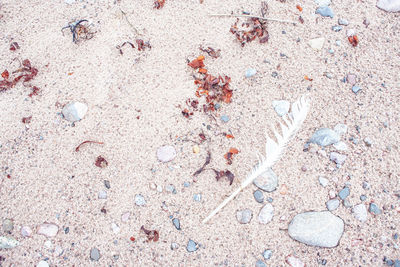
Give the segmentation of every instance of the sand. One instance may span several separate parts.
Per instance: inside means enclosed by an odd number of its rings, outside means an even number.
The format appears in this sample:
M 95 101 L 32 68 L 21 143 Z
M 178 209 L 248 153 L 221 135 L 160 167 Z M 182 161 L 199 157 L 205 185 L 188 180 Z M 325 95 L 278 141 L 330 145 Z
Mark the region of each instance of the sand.
M 399 73 L 400 13 L 385 13 L 377 8 L 374 1 L 334 1 L 331 6 L 335 13 L 333 20 L 315 14 L 316 5 L 312 0 L 306 3 L 269 1 L 269 17 L 298 21 L 300 13 L 305 24 L 268 23 L 270 40 L 265 45 L 255 41 L 241 47 L 229 30 L 236 18 L 207 16 L 213 13 L 248 12 L 259 15 L 260 1 L 243 1 L 193 0 L 187 1 L 167 0 L 163 9 L 154 10 L 152 1 L 76 1 L 71 4 L 55 1 L 4 1 L 0 2 L 1 68 L 11 70 L 19 67 L 14 58 L 27 59 L 40 71 L 31 83 L 41 89 L 39 96 L 28 97 L 31 89 L 20 84 L 0 95 L 0 219 L 13 219 L 14 228 L 10 234 L 0 230 L 1 235 L 12 236 L 21 243 L 16 248 L 0 251 L 3 266 L 32 266 L 45 259 L 52 266 L 253 266 L 266 248 L 273 251 L 272 258 L 264 262 L 269 266 L 284 266 L 287 255 L 294 255 L 308 266 L 317 266 L 319 261 L 326 260 L 326 266 L 381 266 L 384 258 L 399 259 L 398 240 L 391 238 L 400 228 L 399 199 L 400 182 L 398 163 L 400 79 Z M 202 219 L 239 185 L 256 161 L 256 152 L 264 150 L 264 132 L 279 119 L 272 107 L 272 101 L 284 99 L 292 102 L 307 93 L 313 101 L 308 118 L 283 157 L 273 168 L 279 179 L 279 189 L 263 196 L 273 198 L 274 218 L 266 225 L 258 224 L 257 215 L 262 206 L 253 199 L 254 185 L 247 188 L 206 225 L 201 224 Z M 298 213 L 311 210 L 325 210 L 330 190 L 338 192 L 347 182 L 351 183 L 351 193 L 348 199 L 352 205 L 360 203 L 359 195 L 367 195 L 366 203 L 375 202 L 384 212 L 379 216 L 368 214 L 368 222 L 362 223 L 355 219 L 350 209 L 341 205 L 334 213 L 345 221 L 345 230 L 338 247 L 330 249 L 311 247 L 292 240 L 287 233 L 288 222 Z M 221 49 L 221 58 L 213 59 L 206 55 L 206 65 L 211 73 L 228 75 L 232 78 L 231 87 L 234 91 L 231 104 L 225 105 L 215 114 L 216 122 L 198 111 L 188 120 L 180 114 L 187 98 L 195 98 L 192 72 L 186 61 L 200 55 L 199 45 Z M 326 155 L 303 151 L 303 146 L 317 128 L 333 127 L 338 123 L 349 125 L 348 133 L 342 138 L 349 147 L 345 164 L 338 170 Z M 82 18 L 90 19 L 96 32 L 93 39 L 74 44 L 70 33 L 59 31 L 70 22 Z M 193 181 L 192 175 L 205 161 L 208 150 L 212 155 L 211 168 L 230 170 L 237 176 L 232 186 L 225 180 L 217 182 L 212 171 L 205 171 Z M 87 103 L 89 110 L 85 118 L 73 125 L 61 117 L 62 106 L 72 101 Z M 122 56 L 115 46 L 136 38 L 149 40 L 153 49 L 140 52 L 126 47 Z M 178 155 L 171 163 L 160 163 L 156 157 L 156 149 L 163 145 L 174 145 Z M 37 234 L 37 227 L 46 222 L 57 224 L 60 228 L 56 236 L 51 238 Z M 249 224 L 238 224 L 235 211 L 245 208 L 253 210 L 253 218 Z M 349 84 L 341 81 L 348 73 L 356 73 L 361 91 L 356 95 Z M 307 41 L 322 36 L 326 38 L 323 50 L 313 51 Z M 207 138 L 197 155 L 192 152 L 193 142 L 202 131 Z M 149 242 L 140 228 L 159 230 L 159 242 Z M 353 48 L 346 38 L 346 29 L 355 29 L 360 42 Z M 341 32 L 332 32 L 331 27 L 336 24 L 339 16 L 351 21 Z M 228 166 L 223 156 L 232 146 L 241 151 Z M 105 145 L 89 144 L 76 153 L 74 147 L 86 140 L 102 141 Z M 93 164 L 100 154 L 109 162 L 107 168 L 98 168 Z M 30 226 L 34 232 L 31 238 L 24 238 L 20 232 L 21 226 Z M 201 246 L 191 254 L 185 248 L 190 238 Z M 145 207 L 135 206 L 135 194 L 142 194 L 147 202 Z M 100 250 L 100 261 L 90 261 L 90 250 L 95 247 Z M 246 79 L 243 74 L 250 66 L 258 71 L 254 77 Z M 330 179 L 329 187 L 323 188 L 318 182 L 319 175 Z M 180 219 L 182 231 L 175 230 L 170 216 Z M 121 14 L 121 8 L 138 31 L 139 37 Z M 8 49 L 14 40 L 22 47 L 13 53 Z M 107 200 L 97 199 L 100 190 L 107 190 Z M 172 183 L 178 192 L 174 195 L 164 189 Z M 151 184 L 164 186 L 162 194 L 152 189 Z M 236 138 L 227 140 L 220 132 L 231 132 Z M 131 215 L 127 222 L 121 222 L 121 215 L 128 211 Z M 32 116 L 31 124 L 22 124 L 21 118 Z M 120 226 L 120 232 L 114 233 L 111 228 L 112 222 Z M 222 124 L 220 115 L 228 115 L 231 121 Z M 374 141 L 370 148 L 362 140 L 367 137 Z M 193 201 L 193 194 L 202 194 L 201 202 Z M 357 145 L 348 140 L 352 135 L 360 141 Z M 366 180 L 372 188 L 365 190 L 361 185 Z M 105 189 L 104 180 L 110 180 L 111 188 Z M 280 194 L 283 185 L 287 186 L 288 194 Z M 178 249 L 170 250 L 173 242 L 179 245 Z M 301 4 L 303 12 L 296 10 L 296 4 Z M 367 28 L 362 22 L 367 18 L 370 23 Z M 325 71 L 333 75 L 331 79 L 324 76 Z M 192 184 L 187 188 L 182 185 L 186 181 Z M 341 46 L 334 45 L 336 40 L 341 40 Z M 304 80 L 306 74 L 314 81 Z

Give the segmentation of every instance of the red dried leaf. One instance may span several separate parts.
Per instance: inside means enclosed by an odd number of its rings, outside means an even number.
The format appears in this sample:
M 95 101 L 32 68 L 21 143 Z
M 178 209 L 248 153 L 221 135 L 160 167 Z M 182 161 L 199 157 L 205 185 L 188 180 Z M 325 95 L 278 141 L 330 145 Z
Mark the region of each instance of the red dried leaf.
M 106 159 L 101 156 L 98 156 L 96 160 L 95 165 L 98 167 L 103 168 L 108 166 L 108 161 L 107 163 Z
M 354 36 L 349 36 L 348 39 L 350 43 L 350 45 L 351 43 L 353 47 L 356 47 L 358 45 L 359 41 L 357 35 L 352 35 Z
M 17 42 L 12 42 L 10 45 L 10 49 L 11 51 L 15 51 L 20 48 Z
M 4 78 L 6 81 L 9 77 L 9 73 L 8 70 L 6 70 L 4 71 L 3 72 L 1 75 L 3 79 Z
M 27 68 L 30 69 L 31 68 L 31 64 L 29 60 L 28 59 L 24 59 L 26 60 L 23 60 L 22 65 Z
M 148 240 L 148 242 L 153 241 L 153 242 L 157 242 L 159 239 L 159 234 L 157 230 L 148 230 L 143 227 L 145 226 L 142 226 L 141 229 L 147 236 Z
M 31 122 L 32 116 L 28 116 L 30 117 L 26 117 L 22 118 L 22 123 L 27 124 Z
M 204 52 L 205 52 L 210 56 L 213 58 L 217 58 L 220 56 L 220 52 L 221 50 L 220 49 L 216 50 L 211 47 L 206 48 L 208 49 L 203 49 L 201 46 L 199 49 Z
M 154 3 L 154 8 L 159 9 L 163 8 L 164 4 L 165 4 L 165 0 L 156 0 Z
M 239 152 L 239 150 L 235 148 L 230 148 L 229 152 L 233 154 L 238 154 Z
M 187 64 L 191 67 L 195 69 L 204 67 L 205 66 L 203 62 L 203 60 L 198 60 L 197 58 L 195 59 L 189 63 Z
M 32 96 L 38 95 L 38 94 L 40 90 L 38 87 L 34 86 L 33 85 L 32 91 L 29 95 L 29 97 L 34 97 Z

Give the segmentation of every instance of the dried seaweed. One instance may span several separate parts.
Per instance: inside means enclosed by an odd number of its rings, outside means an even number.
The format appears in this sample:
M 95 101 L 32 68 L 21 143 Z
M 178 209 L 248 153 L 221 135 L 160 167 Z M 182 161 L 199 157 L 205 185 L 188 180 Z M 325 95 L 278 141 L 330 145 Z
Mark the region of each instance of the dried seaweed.
M 15 75 L 12 78 L 8 70 L 4 70 L 1 75 L 3 79 L 3 80 L 0 81 L 0 92 L 3 91 L 9 90 L 9 89 L 14 87 L 18 82 L 22 80 L 24 85 L 24 86 L 28 86 L 24 83 L 31 81 L 34 77 L 36 77 L 38 73 L 38 70 L 34 67 L 33 67 L 28 59 L 26 59 L 22 61 L 22 66 L 18 69 L 11 73 Z M 37 90 L 40 90 L 37 88 L 36 86 Z
M 205 162 L 201 168 L 196 171 L 193 175 L 194 176 L 196 176 L 203 172 L 206 166 L 210 163 L 211 159 L 211 155 L 210 151 L 208 151 L 207 156 Z
M 87 140 L 81 143 L 75 148 L 75 152 L 79 152 L 80 149 L 82 145 L 89 143 L 100 144 L 104 144 L 103 142 L 93 141 Z
M 65 29 L 70 29 L 70 30 L 72 34 L 74 44 L 75 43 L 77 43 L 82 40 L 89 40 L 93 38 L 95 33 L 91 28 L 91 26 L 88 21 L 89 20 L 83 19 L 82 20 L 78 20 L 74 22 L 71 22 L 66 26 L 61 29 L 62 33 Z
M 154 3 L 154 8 L 156 9 L 160 9 L 164 7 L 165 1 L 166 0 L 155 0 Z
M 214 169 L 211 169 L 215 172 L 216 178 L 217 182 L 218 181 L 222 178 L 226 176 L 229 182 L 231 186 L 233 182 L 235 176 L 234 175 L 231 171 L 227 170 L 223 171 L 222 169 L 222 171 L 218 171 Z
M 150 241 L 157 242 L 159 239 L 159 232 L 156 230 L 148 230 L 143 227 L 145 226 L 141 226 L 141 230 L 147 235 L 148 241 L 149 243 Z

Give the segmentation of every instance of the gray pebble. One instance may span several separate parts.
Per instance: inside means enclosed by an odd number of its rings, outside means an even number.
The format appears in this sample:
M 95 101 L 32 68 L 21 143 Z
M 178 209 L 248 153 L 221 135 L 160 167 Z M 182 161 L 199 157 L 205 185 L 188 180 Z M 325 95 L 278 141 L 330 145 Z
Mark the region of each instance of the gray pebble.
M 359 205 L 355 205 L 352 211 L 355 218 L 362 222 L 368 221 L 367 220 L 367 209 L 365 205 L 363 204 L 357 204 Z
M 259 176 L 253 181 L 254 185 L 255 185 L 260 189 L 267 192 L 271 192 L 275 191 L 278 185 L 278 178 L 271 168 L 270 168 L 265 172 L 263 173 Z
M 273 102 L 272 100 L 272 105 L 275 111 L 279 116 L 283 116 L 287 114 L 289 112 L 290 106 L 290 102 L 285 100 L 274 100 Z
M 361 201 L 365 201 L 367 198 L 367 196 L 365 195 L 361 195 L 360 198 Z
M 336 40 L 335 42 L 336 46 L 341 46 L 341 40 Z
M 340 141 L 340 135 L 334 131 L 328 128 L 322 128 L 318 130 L 312 135 L 312 136 L 309 141 L 312 143 L 319 144 L 317 145 L 323 146 L 327 146 L 336 143 Z
M 334 26 L 332 26 L 332 30 L 336 32 L 338 32 L 342 30 L 343 29 L 342 26 L 336 25 Z
M 369 190 L 370 188 L 370 184 L 368 182 L 364 181 L 362 184 L 363 189 Z
M 319 179 L 319 182 L 321 186 L 326 187 L 328 185 L 329 181 L 329 180 L 324 177 L 321 176 L 317 179 Z
M 225 123 L 226 123 L 230 120 L 229 116 L 225 115 L 222 115 L 221 117 L 221 121 Z
M 187 246 L 186 248 L 188 252 L 193 252 L 197 250 L 198 248 L 198 244 L 192 240 L 190 239 L 188 242 Z
M 266 260 L 269 260 L 271 258 L 272 254 L 272 250 L 268 249 L 269 250 L 265 250 L 262 255 L 264 256 L 262 257 Z
M 111 185 L 110 187 L 110 182 L 108 180 L 104 180 L 104 184 L 107 189 L 110 189 Z
M 350 189 L 348 187 L 344 187 L 338 194 L 338 196 L 341 197 L 339 198 L 343 200 L 345 199 L 349 196 L 350 192 Z
M 259 190 L 256 190 L 253 194 L 253 195 L 255 199 L 258 203 L 263 203 L 264 199 L 263 193 Z
M 373 142 L 372 141 L 369 137 L 366 137 L 364 140 L 364 144 L 365 142 L 366 146 L 371 147 Z
M 267 203 L 260 211 L 258 217 L 258 219 L 261 224 L 265 224 L 269 223 L 272 219 L 274 214 L 274 210 L 273 206 L 269 203 Z
M 185 187 L 189 187 L 190 185 L 190 183 L 188 182 L 184 182 L 183 185 Z
M 325 247 L 331 248 L 337 246 L 342 235 L 344 230 L 344 223 L 342 219 L 328 211 L 322 211 L 320 212 L 307 212 L 296 215 L 290 223 L 288 229 L 289 236 L 293 239 L 305 244 L 312 246 Z
M 374 214 L 375 215 L 380 215 L 382 212 L 380 208 L 374 203 L 370 203 L 369 208 L 369 212 Z
M 352 205 L 350 201 L 348 200 L 350 199 L 346 199 L 344 200 L 343 201 L 343 205 L 347 208 L 352 208 Z
M 141 194 L 136 194 L 135 197 L 135 204 L 138 206 L 145 206 L 146 204 L 146 202 L 144 198 Z
M 98 196 L 99 199 L 107 199 L 107 192 L 105 191 L 99 191 Z
M 354 85 L 352 88 L 353 93 L 358 94 L 358 93 L 361 89 L 362 88 L 357 85 Z
M 245 77 L 248 78 L 252 77 L 253 76 L 257 73 L 257 70 L 253 68 L 250 68 L 246 70 Z
M 11 249 L 19 245 L 19 242 L 15 239 L 12 237 L 0 236 L 0 249 Z
M 332 199 L 326 202 L 326 206 L 329 211 L 333 211 L 337 209 L 339 207 L 340 203 L 341 202 L 337 199 Z
M 93 261 L 98 261 L 100 258 L 100 251 L 96 248 L 92 248 L 90 252 L 90 259 Z
M 157 156 L 158 160 L 164 163 L 171 161 L 176 157 L 176 151 L 174 147 L 172 146 L 167 145 L 165 146 L 159 147 L 157 150 Z
M 261 260 L 257 260 L 256 265 L 255 263 L 255 267 L 267 267 L 267 265 Z
M 171 193 L 176 194 L 177 192 L 174 186 L 174 185 L 171 184 L 166 186 L 166 191 Z
M 173 224 L 177 230 L 181 230 L 180 225 L 180 220 L 176 218 L 175 217 L 172 221 Z
M 267 200 L 270 204 L 271 203 L 273 202 L 273 198 L 269 197 L 268 196 Z
M 343 18 L 339 18 L 338 20 L 338 24 L 340 25 L 344 25 L 345 26 L 349 25 L 349 24 L 348 20 Z
M 315 12 L 317 14 L 319 14 L 324 17 L 328 17 L 332 18 L 334 17 L 334 13 L 332 9 L 330 7 L 326 6 L 321 6 L 323 7 L 319 7 Z
M 179 248 L 179 244 L 173 242 L 173 244 L 172 242 L 170 248 L 171 246 L 171 250 L 175 250 Z
M 11 233 L 14 228 L 14 225 L 13 220 L 9 219 L 5 219 L 3 222 L 3 231 L 7 233 Z
M 346 155 L 343 155 L 336 152 L 331 152 L 330 155 L 330 160 L 334 162 L 339 165 L 343 165 L 343 164 L 345 161 L 347 157 Z
M 193 199 L 195 200 L 193 201 L 200 202 L 201 200 L 201 194 L 194 194 Z
M 245 209 L 236 212 L 236 217 L 239 223 L 244 224 L 246 224 L 250 222 L 252 218 L 252 211 L 249 209 Z

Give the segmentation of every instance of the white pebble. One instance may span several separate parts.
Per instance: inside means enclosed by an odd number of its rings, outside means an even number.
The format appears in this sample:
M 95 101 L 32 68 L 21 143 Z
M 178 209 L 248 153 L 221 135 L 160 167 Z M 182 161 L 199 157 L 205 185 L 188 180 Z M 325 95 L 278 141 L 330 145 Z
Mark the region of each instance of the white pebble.
M 32 229 L 28 226 L 23 226 L 21 229 L 21 235 L 24 237 L 31 237 L 32 233 Z
M 260 211 L 258 218 L 258 219 L 261 224 L 265 224 L 269 223 L 272 219 L 274 214 L 274 210 L 273 206 L 269 203 L 267 203 Z
M 309 44 L 312 49 L 313 47 L 313 49 L 318 51 L 322 49 L 324 45 L 325 39 L 324 37 L 319 37 L 321 38 L 317 38 L 309 40 L 308 44 Z
M 105 191 L 99 191 L 98 196 L 99 199 L 107 199 L 107 192 Z
M 157 156 L 158 160 L 164 163 L 171 161 L 176 157 L 176 151 L 174 147 L 172 146 L 167 145 L 165 146 L 159 147 L 157 150 Z
M 120 228 L 117 224 L 113 223 L 111 224 L 111 228 L 114 234 L 118 234 L 120 232 Z
M 53 237 L 57 235 L 59 228 L 57 225 L 49 223 L 45 223 L 41 225 L 40 225 L 38 229 L 38 234 L 43 235 L 49 237 Z
M 84 117 L 88 110 L 88 108 L 86 104 L 78 102 L 73 102 L 69 104 L 68 104 L 63 108 L 62 113 L 65 119 L 71 122 L 75 122 L 80 120 Z

